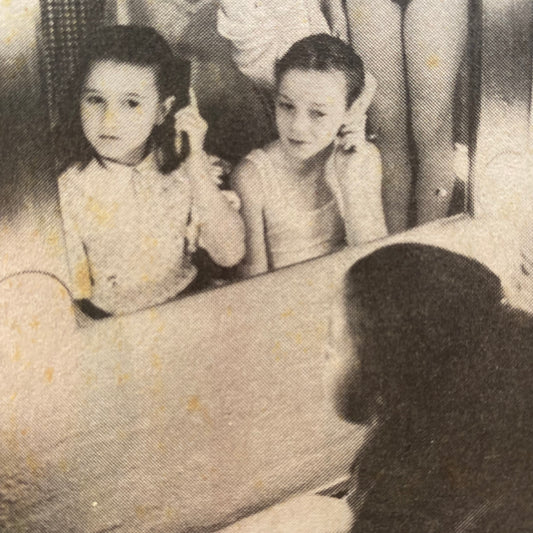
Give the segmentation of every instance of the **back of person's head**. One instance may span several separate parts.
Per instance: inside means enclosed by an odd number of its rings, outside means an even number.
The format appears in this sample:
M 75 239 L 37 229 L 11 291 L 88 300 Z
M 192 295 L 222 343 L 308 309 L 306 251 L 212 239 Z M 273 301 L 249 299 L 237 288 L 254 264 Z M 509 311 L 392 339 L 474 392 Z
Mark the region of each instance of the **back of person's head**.
M 396 513 L 409 521 L 411 529 L 397 529 L 390 523 L 388 531 L 423 531 L 431 523 L 437 524 L 435 531 L 454 531 L 450 524 L 460 524 L 476 504 L 497 499 L 501 493 L 506 493 L 504 505 L 513 499 L 514 488 L 519 486 L 533 494 L 531 480 L 522 476 L 522 464 L 527 469 L 532 465 L 529 441 L 532 436 L 531 361 L 523 347 L 533 339 L 533 334 L 525 335 L 524 319 L 502 302 L 503 292 L 500 280 L 490 269 L 475 260 L 435 247 L 416 244 L 398 244 L 382 248 L 358 261 L 350 268 L 345 280 L 345 300 L 348 324 L 354 334 L 363 339 L 360 354 L 363 393 L 376 402 L 379 421 L 374 438 L 359 459 L 361 485 L 374 486 L 361 515 L 370 522 L 353 531 L 375 531 L 369 524 L 380 521 L 379 514 Z
M 324 72 L 339 71 L 345 75 L 347 87 L 347 106 L 351 105 L 362 92 L 365 79 L 363 63 L 361 59 L 353 50 L 351 46 L 340 39 L 326 34 L 315 34 L 297 41 L 276 64 L 275 69 L 276 84 L 278 87 L 284 74 L 291 70 L 315 70 Z
M 119 64 L 129 64 L 153 69 L 161 101 L 173 96 L 176 101 L 162 124 L 154 128 L 151 141 L 153 148 L 158 148 L 160 157 L 159 163 L 162 172 L 167 172 L 177 167 L 187 155 L 186 153 L 176 154 L 175 145 L 174 115 L 176 111 L 188 104 L 190 80 L 190 63 L 176 57 L 167 42 L 157 31 L 150 27 L 117 25 L 100 27 L 88 36 L 82 44 L 80 57 L 72 80 L 70 101 L 66 102 L 62 114 L 66 118 L 67 124 L 60 124 L 61 133 L 66 133 L 66 138 L 60 139 L 67 144 L 62 148 L 66 155 L 66 164 L 81 163 L 83 167 L 96 155 L 83 136 L 79 113 L 79 105 L 82 89 L 93 65 L 100 61 L 110 61 Z
M 347 274 L 345 295 L 349 318 L 351 309 L 356 309 L 364 315 L 369 331 L 365 332 L 363 371 L 370 373 L 367 383 L 372 384 L 375 377 L 379 382 L 374 384 L 385 398 L 390 395 L 396 398 L 389 407 L 441 411 L 449 401 L 454 403 L 474 392 L 475 384 L 466 380 L 477 377 L 469 372 L 488 357 L 487 346 L 501 311 L 502 289 L 499 278 L 482 264 L 474 260 L 436 247 L 414 244 L 398 244 L 382 248 L 355 263 Z

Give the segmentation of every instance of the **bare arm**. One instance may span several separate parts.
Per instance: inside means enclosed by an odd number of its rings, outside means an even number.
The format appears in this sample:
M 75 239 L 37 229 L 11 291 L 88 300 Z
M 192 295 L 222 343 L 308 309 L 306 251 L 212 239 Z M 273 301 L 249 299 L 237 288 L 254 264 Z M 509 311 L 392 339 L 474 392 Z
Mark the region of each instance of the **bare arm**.
M 244 254 L 244 226 L 241 216 L 219 189 L 217 184 L 210 175 L 210 161 L 203 148 L 207 128 L 207 124 L 200 114 L 196 102 L 194 94 L 191 90 L 191 104 L 176 113 L 176 121 L 177 143 L 180 138 L 179 132 L 184 131 L 188 134 L 190 147 L 190 154 L 184 164 L 184 168 L 190 180 L 194 207 L 199 220 L 202 245 L 216 263 L 225 267 L 234 266 L 241 260 Z
M 245 253 L 244 260 L 239 268 L 242 277 L 248 277 L 267 272 L 268 268 L 267 246 L 264 231 L 263 202 L 263 196 L 260 182 L 257 178 L 257 169 L 253 163 L 245 160 L 235 169 L 231 177 L 232 187 L 241 198 L 242 205 L 241 210 L 245 226 Z
M 193 201 L 199 220 L 202 245 L 214 261 L 221 266 L 228 267 L 236 265 L 242 258 L 244 254 L 244 225 L 241 217 L 238 212 L 221 192 L 216 184 L 209 175 L 209 160 L 204 152 L 190 155 L 185 164 L 192 188 Z
M 347 153 L 340 151 L 336 153 L 336 166 L 339 179 L 339 184 L 344 206 L 344 213 L 347 241 L 350 246 L 356 245 L 386 236 L 387 232 L 382 203 L 382 182 L 381 159 L 378 149 L 371 143 L 367 142 L 359 145 L 356 151 L 352 153 Z

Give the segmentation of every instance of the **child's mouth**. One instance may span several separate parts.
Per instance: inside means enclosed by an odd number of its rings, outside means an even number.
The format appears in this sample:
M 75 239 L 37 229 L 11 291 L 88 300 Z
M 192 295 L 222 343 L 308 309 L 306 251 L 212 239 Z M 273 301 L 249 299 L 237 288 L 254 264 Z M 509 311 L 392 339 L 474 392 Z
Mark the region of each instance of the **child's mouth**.
M 294 139 L 288 138 L 289 144 L 296 146 L 302 146 L 309 143 L 306 141 L 296 139 Z
M 105 140 L 119 140 L 119 137 L 111 135 L 99 135 L 100 139 Z

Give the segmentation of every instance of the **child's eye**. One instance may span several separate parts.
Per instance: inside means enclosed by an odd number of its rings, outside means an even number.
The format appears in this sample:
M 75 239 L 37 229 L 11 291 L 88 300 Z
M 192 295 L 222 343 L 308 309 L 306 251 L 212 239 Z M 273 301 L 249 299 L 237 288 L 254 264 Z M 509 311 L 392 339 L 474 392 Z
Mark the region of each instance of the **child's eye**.
M 132 99 L 128 99 L 126 102 L 126 105 L 130 108 L 137 108 L 140 104 L 140 102 L 136 100 Z
M 310 113 L 311 118 L 316 119 L 320 119 L 326 116 L 326 113 L 323 112 L 318 110 L 311 110 Z
M 294 105 L 288 102 L 280 101 L 278 103 L 278 107 L 284 110 L 290 111 L 294 109 Z
M 90 95 L 85 97 L 85 102 L 92 105 L 96 105 L 104 103 L 104 99 L 100 96 L 96 95 Z

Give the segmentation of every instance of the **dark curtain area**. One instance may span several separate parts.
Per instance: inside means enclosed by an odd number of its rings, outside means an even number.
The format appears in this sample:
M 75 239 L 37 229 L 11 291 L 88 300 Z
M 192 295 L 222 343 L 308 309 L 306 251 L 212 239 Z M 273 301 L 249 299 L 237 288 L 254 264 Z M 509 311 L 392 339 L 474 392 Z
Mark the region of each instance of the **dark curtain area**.
M 50 123 L 52 127 L 61 119 L 70 81 L 78 60 L 81 44 L 89 31 L 102 23 L 105 4 L 105 0 L 41 0 L 42 76 Z
M 22 17 L 19 12 L 25 10 L 23 5 L 12 7 L 13 21 L 24 20 L 20 28 L 13 28 L 13 32 L 23 32 L 24 37 L 18 37 L 17 42 L 5 40 L 0 49 L 0 220 L 10 224 L 19 219 L 24 224 L 26 219 L 37 217 L 44 225 L 46 217 L 57 210 L 56 199 L 56 186 L 55 153 L 51 135 L 52 128 L 61 120 L 70 79 L 78 58 L 81 42 L 89 30 L 102 22 L 104 13 L 104 0 L 36 0 L 32 2 L 27 0 L 27 9 L 32 16 Z

